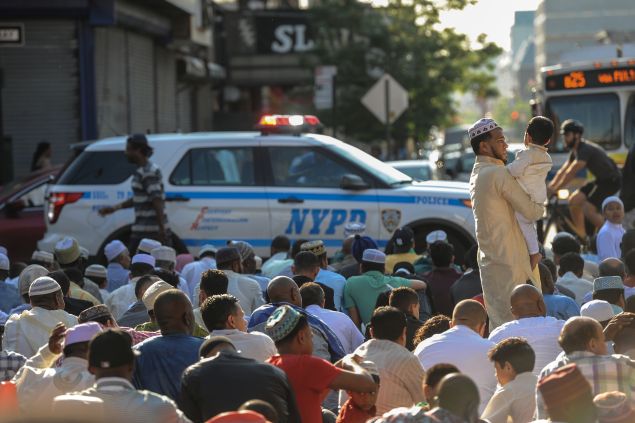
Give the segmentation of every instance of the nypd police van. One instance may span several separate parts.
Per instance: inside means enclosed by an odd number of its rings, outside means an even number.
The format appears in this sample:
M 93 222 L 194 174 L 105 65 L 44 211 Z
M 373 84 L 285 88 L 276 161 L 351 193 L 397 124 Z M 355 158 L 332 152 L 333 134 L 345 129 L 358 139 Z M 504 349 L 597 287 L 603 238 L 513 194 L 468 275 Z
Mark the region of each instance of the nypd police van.
M 177 249 L 195 254 L 203 244 L 225 245 L 228 240 L 244 240 L 253 245 L 258 255 L 268 257 L 271 239 L 281 233 L 292 239 L 322 239 L 331 254 L 341 247 L 345 225 L 350 222 L 365 223 L 367 234 L 384 246 L 396 228 L 407 225 L 413 228 L 418 240 L 423 240 L 431 230 L 443 229 L 456 248 L 457 258 L 474 243 L 474 224 L 467 184 L 442 181 L 415 182 L 409 177 L 351 145 L 327 136 L 301 132 L 283 134 L 275 129 L 294 124 L 299 128 L 315 123 L 315 118 L 269 116 L 261 119 L 261 131 L 247 133 L 225 132 L 149 135 L 148 139 L 155 152 L 151 158 L 162 170 L 168 219 Z M 66 169 L 48 191 L 47 232 L 38 247 L 46 250 L 62 235 L 73 235 L 92 255 L 101 256 L 104 245 L 113 239 L 127 240 L 134 217 L 132 209 L 121 210 L 106 217 L 99 216 L 98 209 L 122 201 L 131 196 L 131 174 L 135 167 L 124 156 L 126 137 L 117 137 L 102 140 L 89 145 Z

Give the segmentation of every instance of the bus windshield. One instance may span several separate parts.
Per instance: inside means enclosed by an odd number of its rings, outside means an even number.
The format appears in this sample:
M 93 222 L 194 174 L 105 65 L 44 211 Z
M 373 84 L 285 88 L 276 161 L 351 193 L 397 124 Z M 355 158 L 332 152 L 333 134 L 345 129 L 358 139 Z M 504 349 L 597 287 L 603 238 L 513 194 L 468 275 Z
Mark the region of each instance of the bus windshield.
M 601 146 L 606 150 L 614 150 L 620 148 L 621 144 L 620 117 L 620 109 L 618 96 L 612 92 L 603 94 L 573 95 L 547 98 L 546 109 L 547 116 L 551 118 L 556 126 L 556 133 L 550 149 L 554 152 L 564 152 L 563 140 L 558 128 L 565 119 L 575 119 L 583 123 L 585 129 L 583 137 Z

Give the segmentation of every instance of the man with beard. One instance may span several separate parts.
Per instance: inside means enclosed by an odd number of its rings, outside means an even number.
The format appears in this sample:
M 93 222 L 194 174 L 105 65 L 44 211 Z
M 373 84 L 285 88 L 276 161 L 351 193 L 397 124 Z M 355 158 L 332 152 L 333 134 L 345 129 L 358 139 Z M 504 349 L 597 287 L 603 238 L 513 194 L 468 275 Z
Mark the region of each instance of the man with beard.
M 480 119 L 468 130 L 471 145 L 476 155 L 476 159 L 469 185 L 479 249 L 478 258 L 486 309 L 490 319 L 490 330 L 514 319 L 509 308 L 509 298 L 514 287 L 530 280 L 540 290 L 540 279 L 533 274 L 530 264 L 528 249 L 515 215 L 517 211 L 529 221 L 538 220 L 543 214 L 543 206 L 535 203 L 506 168 L 508 146 L 502 129 L 493 119 Z
M 568 200 L 571 219 L 577 233 L 583 240 L 586 236 L 585 217 L 598 229 L 604 224 L 604 218 L 602 214 L 602 202 L 608 197 L 616 194 L 621 189 L 621 174 L 616 164 L 607 154 L 603 148 L 582 138 L 584 130 L 582 123 L 572 119 L 567 119 L 562 123 L 560 133 L 563 137 L 566 149 L 571 152 L 568 161 L 562 166 L 548 186 L 549 193 L 554 194 L 560 189 L 565 188 L 581 170 L 586 169 L 596 178 L 572 193 Z
M 135 251 L 141 239 L 146 238 L 157 239 L 162 245 L 171 246 L 171 236 L 165 211 L 164 202 L 165 197 L 161 171 L 159 167 L 149 159 L 153 153 L 153 149 L 149 145 L 146 136 L 142 134 L 134 134 L 128 137 L 125 152 L 128 161 L 139 166 L 133 174 L 131 185 L 133 196 L 123 202 L 111 207 L 104 207 L 99 210 L 100 215 L 105 216 L 121 209 L 134 207 L 135 217 L 130 240 L 129 251 Z

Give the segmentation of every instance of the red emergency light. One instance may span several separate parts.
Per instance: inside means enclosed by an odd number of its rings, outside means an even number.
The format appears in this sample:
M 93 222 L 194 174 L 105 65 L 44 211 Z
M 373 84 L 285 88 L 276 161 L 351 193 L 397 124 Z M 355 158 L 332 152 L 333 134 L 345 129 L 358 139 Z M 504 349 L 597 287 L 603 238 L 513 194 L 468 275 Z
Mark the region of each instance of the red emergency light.
M 276 133 L 286 133 L 297 134 L 309 132 L 315 132 L 322 127 L 321 123 L 317 117 L 312 115 L 271 115 L 267 114 L 262 116 L 257 125 L 257 127 L 263 134 Z

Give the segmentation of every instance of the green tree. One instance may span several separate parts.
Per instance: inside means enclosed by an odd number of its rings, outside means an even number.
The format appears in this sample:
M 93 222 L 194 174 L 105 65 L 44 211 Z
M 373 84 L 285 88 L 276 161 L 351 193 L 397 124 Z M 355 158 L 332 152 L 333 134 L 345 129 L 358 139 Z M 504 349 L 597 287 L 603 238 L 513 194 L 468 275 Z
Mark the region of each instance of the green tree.
M 501 50 L 482 35 L 472 47 L 468 38 L 452 29 L 438 29 L 439 13 L 445 9 L 461 9 L 475 0 L 447 0 L 444 4 L 431 0 L 389 0 L 387 7 L 377 8 L 355 0 L 322 0 L 319 6 L 311 9 L 313 26 L 316 30 L 316 60 L 308 65 L 336 65 L 338 69 L 337 80 L 337 128 L 343 135 L 362 141 L 380 140 L 384 138 L 384 126 L 361 104 L 360 99 L 384 72 L 389 73 L 409 91 L 410 108 L 392 125 L 392 137 L 401 144 L 409 137 L 419 140 L 427 139 L 432 126 L 442 127 L 451 124 L 456 111 L 451 96 L 456 91 L 469 90 L 487 97 L 495 96 L 491 63 Z M 319 116 L 328 126 L 332 125 L 332 114 L 326 111 Z

